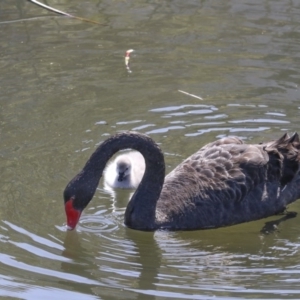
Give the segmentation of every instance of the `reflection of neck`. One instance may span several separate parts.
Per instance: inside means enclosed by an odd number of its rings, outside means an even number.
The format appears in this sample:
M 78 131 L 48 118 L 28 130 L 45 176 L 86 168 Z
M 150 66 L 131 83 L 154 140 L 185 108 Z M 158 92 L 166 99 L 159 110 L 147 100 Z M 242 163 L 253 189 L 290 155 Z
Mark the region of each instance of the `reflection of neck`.
M 152 291 L 156 291 L 157 287 L 157 283 L 159 282 L 158 275 L 161 264 L 161 251 L 156 242 L 154 238 L 154 232 L 142 232 L 128 229 L 130 230 L 126 230 L 126 236 L 135 243 L 137 252 L 135 256 L 136 257 L 136 261 L 139 265 L 138 270 L 139 268 L 140 273 L 137 284 L 137 289 L 138 297 L 135 299 L 144 300 L 152 300 L 157 299 Z M 143 292 L 149 293 L 147 294 Z
M 65 248 L 62 253 L 62 256 L 70 259 L 70 262 L 61 262 L 61 268 L 64 273 L 70 274 L 70 279 L 73 284 L 73 289 L 81 293 L 85 293 L 88 295 L 93 295 L 93 289 L 97 286 L 99 286 L 99 281 L 95 278 L 91 278 L 91 274 L 97 274 L 96 269 L 95 272 L 91 272 L 91 267 L 95 265 L 91 263 L 91 257 L 95 257 L 97 253 L 88 253 L 88 251 L 81 246 L 80 239 L 76 231 L 67 231 L 64 242 L 64 246 Z M 73 275 L 76 278 L 72 278 Z M 77 284 L 80 282 L 81 284 Z

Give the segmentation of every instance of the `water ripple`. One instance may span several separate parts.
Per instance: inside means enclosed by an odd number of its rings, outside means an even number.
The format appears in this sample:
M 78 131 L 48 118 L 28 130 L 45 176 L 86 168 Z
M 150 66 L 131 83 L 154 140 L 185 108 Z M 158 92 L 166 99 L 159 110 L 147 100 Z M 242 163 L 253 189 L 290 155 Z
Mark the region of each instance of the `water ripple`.
M 64 272 L 60 272 L 55 270 L 51 270 L 47 268 L 44 268 L 31 265 L 18 261 L 13 257 L 6 254 L 0 253 L 0 260 L 2 264 L 7 265 L 11 267 L 25 271 L 27 271 L 30 273 L 37 273 L 43 275 L 50 276 L 61 279 L 80 283 L 91 284 L 99 284 L 99 282 L 80 276 L 72 274 L 67 274 Z
M 21 234 L 29 237 L 33 241 L 43 245 L 45 245 L 51 248 L 55 248 L 56 249 L 61 250 L 65 249 L 60 245 L 49 240 L 39 236 L 26 230 L 25 229 L 11 223 L 12 222 L 5 221 L 1 221 L 10 227 L 12 229 L 17 232 Z
M 79 292 L 69 291 L 69 290 L 50 287 L 43 287 L 36 285 L 32 283 L 20 283 L 16 282 L 16 278 L 5 276 L 0 276 L 0 297 L 10 298 L 30 300 L 35 299 L 43 299 L 47 300 L 58 299 L 91 300 L 95 300 L 100 298 L 98 297 Z

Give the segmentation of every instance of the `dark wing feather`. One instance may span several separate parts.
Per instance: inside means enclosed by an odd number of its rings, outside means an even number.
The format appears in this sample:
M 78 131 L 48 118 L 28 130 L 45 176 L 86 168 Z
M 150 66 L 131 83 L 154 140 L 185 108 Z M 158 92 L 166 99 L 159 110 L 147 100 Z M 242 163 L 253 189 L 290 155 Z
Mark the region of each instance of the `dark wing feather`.
M 209 144 L 205 146 L 184 161 L 166 177 L 164 187 L 156 208 L 161 212 L 168 212 L 168 220 L 173 227 L 172 215 L 176 220 L 178 227 L 186 227 L 190 229 L 192 224 L 199 228 L 203 224 L 207 227 L 218 227 L 260 218 L 275 213 L 283 207 L 283 203 L 276 203 L 276 199 L 283 186 L 292 180 L 298 171 L 299 161 L 299 139 L 298 135 L 290 138 L 286 135 L 278 140 L 270 143 L 258 145 L 245 145 L 240 139 L 235 137 L 225 138 Z M 275 197 L 273 208 L 269 201 Z M 182 215 L 182 224 L 178 216 Z M 185 216 L 190 215 L 190 220 Z

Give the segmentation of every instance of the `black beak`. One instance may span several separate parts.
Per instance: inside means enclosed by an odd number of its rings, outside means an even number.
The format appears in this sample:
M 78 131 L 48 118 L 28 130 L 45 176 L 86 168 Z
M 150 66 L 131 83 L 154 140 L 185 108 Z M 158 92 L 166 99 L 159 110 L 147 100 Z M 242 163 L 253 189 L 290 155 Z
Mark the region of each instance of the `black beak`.
M 119 182 L 123 181 L 124 177 L 125 173 L 124 175 L 124 172 L 119 172 L 118 180 Z

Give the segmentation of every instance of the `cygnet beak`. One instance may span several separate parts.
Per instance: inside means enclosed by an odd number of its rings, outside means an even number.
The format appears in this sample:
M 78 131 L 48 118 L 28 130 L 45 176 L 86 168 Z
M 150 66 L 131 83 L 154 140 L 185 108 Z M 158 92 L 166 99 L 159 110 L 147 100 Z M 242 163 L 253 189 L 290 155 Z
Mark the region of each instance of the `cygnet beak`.
M 125 172 L 119 172 L 118 181 L 121 182 L 124 180 Z

